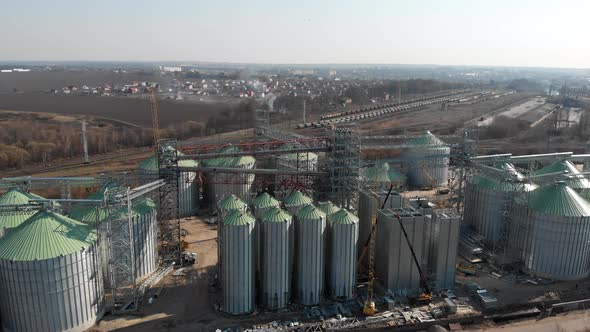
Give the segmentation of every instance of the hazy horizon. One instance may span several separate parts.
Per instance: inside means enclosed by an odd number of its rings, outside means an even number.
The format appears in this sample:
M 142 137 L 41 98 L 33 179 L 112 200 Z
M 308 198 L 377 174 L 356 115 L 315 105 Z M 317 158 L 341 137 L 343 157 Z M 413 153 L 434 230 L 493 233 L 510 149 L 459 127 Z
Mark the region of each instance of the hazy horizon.
M 442 2 L 434 0 L 405 1 L 371 0 L 328 0 L 317 3 L 310 0 L 282 3 L 266 0 L 250 1 L 247 6 L 237 1 L 146 1 L 139 4 L 107 0 L 97 3 L 56 0 L 47 5 L 26 1 L 5 5 L 4 9 L 11 13 L 0 21 L 0 34 L 3 40 L 0 62 L 190 62 L 244 64 L 295 65 L 405 65 L 590 69 L 590 46 L 585 41 L 585 15 L 590 9 L 590 1 L 568 0 L 557 3 L 547 0 L 489 1 L 452 0 Z

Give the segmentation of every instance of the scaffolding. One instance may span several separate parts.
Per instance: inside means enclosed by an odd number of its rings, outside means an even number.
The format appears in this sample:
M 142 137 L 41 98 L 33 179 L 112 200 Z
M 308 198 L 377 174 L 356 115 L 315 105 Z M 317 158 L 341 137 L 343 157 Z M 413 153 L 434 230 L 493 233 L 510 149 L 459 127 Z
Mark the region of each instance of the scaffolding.
M 350 210 L 358 210 L 358 201 L 359 179 L 360 162 L 361 140 L 356 128 L 350 126 L 337 128 L 333 131 L 332 146 L 329 162 L 331 174 L 330 180 L 331 184 L 331 201 L 337 205 Z

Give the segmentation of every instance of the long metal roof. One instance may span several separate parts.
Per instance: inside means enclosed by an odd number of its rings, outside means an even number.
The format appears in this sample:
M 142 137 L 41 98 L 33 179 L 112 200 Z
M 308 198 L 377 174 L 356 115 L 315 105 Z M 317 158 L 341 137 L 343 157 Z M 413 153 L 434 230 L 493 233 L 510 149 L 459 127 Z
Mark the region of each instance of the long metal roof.
M 261 218 L 261 221 L 266 222 L 274 222 L 279 223 L 286 222 L 292 219 L 292 216 L 287 212 L 277 207 L 273 207 L 264 213 Z
M 359 218 L 345 209 L 342 209 L 334 214 L 328 215 L 327 219 L 333 224 L 355 224 L 359 222 Z
M 280 202 L 276 199 L 266 192 L 264 192 L 256 197 L 253 201 L 253 203 L 254 207 L 259 208 L 263 208 L 276 207 L 280 206 Z
M 73 253 L 89 247 L 97 241 L 96 231 L 90 226 L 51 211 L 39 211 L 37 213 L 4 237 L 0 239 L 0 259 L 19 261 L 28 261 L 49 259 Z
M 255 222 L 255 219 L 249 212 L 245 211 L 240 211 L 236 210 L 227 215 L 223 221 L 224 225 L 238 226 L 251 224 Z
M 590 203 L 584 199 L 573 189 L 564 182 L 558 182 L 556 183 L 542 186 L 530 193 L 528 204 L 529 208 L 537 212 L 549 215 L 573 217 L 590 217 Z
M 301 221 L 302 220 L 319 220 L 324 219 L 326 218 L 326 214 L 324 212 L 317 208 L 312 204 L 309 204 L 304 207 L 298 210 L 296 213 L 297 218 Z
M 314 201 L 311 198 L 305 195 L 300 191 L 299 190 L 295 190 L 289 195 L 284 199 L 284 204 L 287 206 L 298 206 L 303 205 L 310 204 Z

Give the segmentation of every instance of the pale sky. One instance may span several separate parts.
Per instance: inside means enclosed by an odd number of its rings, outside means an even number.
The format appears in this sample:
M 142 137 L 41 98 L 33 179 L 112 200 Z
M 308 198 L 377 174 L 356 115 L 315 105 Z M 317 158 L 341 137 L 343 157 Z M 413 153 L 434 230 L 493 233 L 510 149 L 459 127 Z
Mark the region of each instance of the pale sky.
M 199 0 L 137 1 L 115 0 L 88 1 L 84 0 L 0 0 L 0 60 L 177 61 L 197 61 L 259 63 L 355 63 L 532 66 L 590 68 L 590 0 L 287 0 Z

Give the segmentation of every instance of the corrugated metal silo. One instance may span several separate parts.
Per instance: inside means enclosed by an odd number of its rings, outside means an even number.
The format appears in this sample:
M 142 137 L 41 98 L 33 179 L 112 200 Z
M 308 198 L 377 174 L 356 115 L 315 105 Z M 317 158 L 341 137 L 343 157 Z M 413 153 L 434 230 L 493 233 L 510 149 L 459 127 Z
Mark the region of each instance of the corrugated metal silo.
M 255 176 L 254 174 L 223 173 L 215 172 L 213 173 L 206 173 L 204 176 L 206 195 L 210 204 L 214 205 L 222 199 L 232 194 L 237 196 L 247 203 L 249 203 L 252 195 L 251 189 Z M 253 169 L 257 160 L 251 156 L 239 156 L 237 157 L 225 157 L 213 159 L 207 159 L 203 161 L 203 165 L 207 167 L 240 168 L 243 169 Z M 226 153 L 239 152 L 240 148 L 233 146 L 227 146 L 219 151 L 219 153 Z
M 101 275 L 99 269 L 100 253 L 97 248 L 97 234 L 91 227 L 53 212 L 40 211 L 34 215 L 0 240 L 0 312 L 4 331 L 84 331 L 94 325 L 103 314 L 104 306 L 104 295 Z
M 313 202 L 311 198 L 305 195 L 299 190 L 294 190 L 285 198 L 283 202 L 286 208 L 291 215 L 296 215 L 296 212 L 301 208 Z
M 317 171 L 318 167 L 318 155 L 311 152 L 303 152 L 301 153 L 293 153 L 279 156 L 276 160 L 276 167 L 278 170 L 297 171 Z M 276 183 L 275 192 L 277 197 L 284 198 L 288 193 L 288 188 L 292 187 L 289 182 L 296 181 L 309 188 L 312 184 L 308 177 L 300 177 L 289 175 L 276 175 Z
M 423 260 L 424 254 L 423 247 L 431 240 L 426 230 L 426 223 L 425 216 L 413 209 L 378 210 L 376 237 L 376 272 L 377 278 L 384 288 L 396 295 L 404 296 L 418 294 L 420 285 L 420 278 L 418 269 L 412 257 L 410 249 L 395 215 L 399 215 L 416 254 L 422 266 L 426 265 Z
M 389 189 L 392 184 L 397 188 L 404 187 L 407 181 L 407 177 L 393 169 L 392 170 L 387 162 L 379 161 L 374 164 L 366 169 L 363 173 L 363 179 L 366 183 L 366 187 L 373 189 Z
M 367 189 L 362 189 L 359 194 L 359 210 L 358 214 L 359 220 L 359 238 L 357 248 L 357 255 L 361 254 L 363 247 L 367 242 L 371 233 L 372 223 L 372 218 L 373 214 L 377 215 L 377 210 L 381 208 L 387 196 L 388 190 L 380 189 L 371 190 Z M 391 194 L 386 203 L 385 209 L 396 209 L 402 207 L 402 196 L 397 192 L 392 191 Z
M 505 171 L 505 178 L 494 177 L 481 173 L 471 178 L 466 187 L 464 213 L 464 222 L 468 225 L 472 226 L 476 231 L 492 243 L 502 239 L 506 238 L 510 231 L 508 225 L 505 221 L 505 217 L 511 204 L 514 195 L 523 191 L 527 192 L 535 189 L 537 186 L 527 182 L 523 175 L 518 172 L 509 164 L 502 166 Z
M 252 204 L 255 216 L 259 218 L 267 211 L 271 209 L 276 207 L 280 207 L 280 202 L 266 192 L 259 194 L 254 200 Z
M 296 215 L 295 230 L 296 265 L 295 266 L 295 297 L 297 302 L 304 305 L 316 305 L 320 303 L 324 290 L 325 261 L 326 239 L 326 215 L 314 206 L 310 204 L 298 210 Z
M 218 222 L 217 226 L 218 238 L 218 263 L 221 268 L 223 259 L 221 253 L 221 247 L 223 240 L 223 230 L 225 217 L 236 211 L 247 211 L 249 206 L 245 203 L 238 197 L 234 195 L 228 195 L 217 204 L 218 209 Z M 223 269 L 219 268 L 219 278 L 223 280 Z
M 221 247 L 223 284 L 223 311 L 234 315 L 250 313 L 255 310 L 255 278 L 256 260 L 255 245 L 256 237 L 254 233 L 255 219 L 252 215 L 244 211 L 235 211 L 225 217 L 224 221 L 222 242 Z
M 140 278 L 149 275 L 157 269 L 158 265 L 158 254 L 157 250 L 158 232 L 156 204 L 150 199 L 143 198 L 133 203 L 133 210 L 136 215 L 133 220 L 133 229 L 135 257 L 136 274 L 136 278 Z
M 346 300 L 354 298 L 356 286 L 356 254 L 359 228 L 359 221 L 358 217 L 344 209 L 339 211 L 328 216 L 329 249 L 328 262 L 329 269 L 328 286 L 328 293 L 332 298 Z
M 179 200 L 179 211 L 180 217 L 186 217 L 195 215 L 199 208 L 199 187 L 196 172 L 181 172 L 178 180 Z M 148 176 L 153 180 L 157 180 L 159 176 L 158 171 L 156 158 L 153 156 L 142 161 L 139 165 L 139 170 L 144 174 Z M 178 160 L 178 166 L 183 167 L 199 167 L 199 162 L 192 160 Z M 183 155 L 180 151 L 177 155 Z
M 431 287 L 435 290 L 442 290 L 454 287 L 456 267 L 456 261 L 458 246 L 461 220 L 460 216 L 449 213 L 433 213 L 432 218 L 431 245 L 429 249 L 429 266 L 432 272 L 433 279 Z
M 4 236 L 8 232 L 21 224 L 36 213 L 36 209 L 22 207 L 24 209 L 17 211 L 13 209 L 7 210 L 0 210 L 0 237 Z M 0 205 L 25 205 L 29 203 L 29 200 L 34 198 L 29 193 L 17 188 L 12 188 L 0 196 Z
M 514 258 L 521 261 L 524 266 L 524 270 L 534 275 L 546 278 L 560 280 L 576 280 L 588 277 L 590 273 L 590 212 L 590 203 L 582 198 L 578 193 L 563 182 L 542 186 L 528 194 L 528 198 L 520 196 L 511 212 L 514 225 L 510 236 L 509 249 Z
M 274 310 L 285 308 L 290 300 L 291 278 L 293 255 L 292 246 L 293 224 L 291 215 L 277 207 L 274 207 L 267 210 L 261 217 L 259 225 L 261 231 L 260 238 L 260 252 L 259 252 L 261 271 L 261 284 L 260 291 L 261 305 L 267 309 Z
M 427 131 L 420 137 L 409 140 L 410 147 L 404 152 L 404 157 L 408 171 L 408 178 L 410 185 L 417 187 L 434 187 L 447 185 L 448 179 L 448 171 L 450 152 L 450 147 L 431 133 Z

